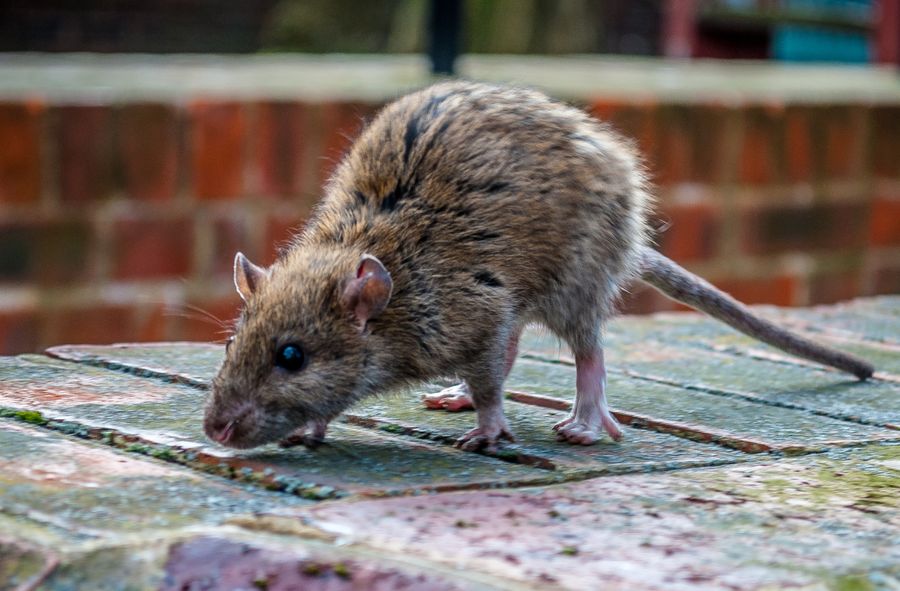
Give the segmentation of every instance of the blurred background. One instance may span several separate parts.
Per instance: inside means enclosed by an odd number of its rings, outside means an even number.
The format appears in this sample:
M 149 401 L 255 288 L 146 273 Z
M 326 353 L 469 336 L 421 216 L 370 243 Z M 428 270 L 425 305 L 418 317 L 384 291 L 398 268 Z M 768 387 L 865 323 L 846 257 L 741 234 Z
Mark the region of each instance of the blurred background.
M 384 102 L 445 75 L 532 85 L 578 105 L 638 141 L 658 196 L 657 243 L 665 253 L 747 302 L 789 306 L 819 304 L 900 290 L 900 0 L 201 0 L 1 0 L 0 5 L 0 354 L 33 352 L 54 344 L 165 340 L 219 340 L 240 304 L 231 284 L 231 262 L 237 249 L 259 264 L 270 264 L 289 235 L 301 228 L 333 166 L 363 124 Z M 626 313 L 676 309 L 662 297 L 637 286 L 621 305 Z

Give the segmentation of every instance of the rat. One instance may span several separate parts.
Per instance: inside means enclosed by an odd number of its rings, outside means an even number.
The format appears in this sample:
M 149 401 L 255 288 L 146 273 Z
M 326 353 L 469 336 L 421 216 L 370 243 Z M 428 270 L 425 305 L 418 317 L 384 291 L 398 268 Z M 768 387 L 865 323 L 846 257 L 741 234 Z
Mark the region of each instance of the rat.
M 256 266 L 239 252 L 234 261 L 234 284 L 244 304 L 205 405 L 204 431 L 214 442 L 234 448 L 248 448 L 275 441 L 313 446 L 324 440 L 327 425 L 348 407 L 367 397 L 436 378 L 455 375 L 462 383 L 426 400 L 430 406 L 475 406 L 478 424 L 458 439 L 457 446 L 471 451 L 514 439 L 503 412 L 503 384 L 516 356 L 519 334 L 528 322 L 544 325 L 572 349 L 576 367 L 576 397 L 570 416 L 553 427 L 559 440 L 586 445 L 597 442 L 604 432 L 617 441 L 623 432 L 608 408 L 602 331 L 624 286 L 637 278 L 767 344 L 867 379 L 875 370 L 867 362 L 812 342 L 753 314 L 748 308 L 652 249 L 647 219 L 652 205 L 643 165 L 630 142 L 584 112 L 529 89 L 451 80 L 405 96 L 385 106 L 362 132 L 337 167 L 308 223 L 268 269 Z

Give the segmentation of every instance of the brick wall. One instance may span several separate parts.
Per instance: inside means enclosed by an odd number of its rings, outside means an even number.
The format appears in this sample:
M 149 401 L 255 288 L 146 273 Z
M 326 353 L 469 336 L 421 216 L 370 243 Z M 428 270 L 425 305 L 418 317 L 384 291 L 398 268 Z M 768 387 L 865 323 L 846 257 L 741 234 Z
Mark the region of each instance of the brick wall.
M 206 314 L 228 321 L 239 306 L 230 283 L 231 261 L 238 248 L 256 262 L 270 263 L 290 233 L 301 226 L 332 167 L 365 117 L 370 117 L 379 105 L 359 102 L 226 101 L 212 100 L 71 104 L 33 100 L 0 102 L 0 354 L 34 351 L 51 344 L 154 340 L 201 340 L 221 338 L 223 328 Z M 646 155 L 659 198 L 658 241 L 663 251 L 746 302 L 803 305 L 831 302 L 861 295 L 900 292 L 900 106 L 879 104 L 677 103 L 595 100 L 587 108 L 637 140 Z M 671 310 L 674 306 L 648 290 L 636 289 L 623 306 L 628 311 Z

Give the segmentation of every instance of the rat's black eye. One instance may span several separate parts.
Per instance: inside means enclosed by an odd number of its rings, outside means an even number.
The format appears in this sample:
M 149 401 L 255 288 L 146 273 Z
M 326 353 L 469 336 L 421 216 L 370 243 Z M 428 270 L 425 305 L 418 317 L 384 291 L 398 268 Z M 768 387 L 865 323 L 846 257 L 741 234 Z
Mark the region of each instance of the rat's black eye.
M 275 357 L 275 364 L 276 366 L 291 372 L 299 371 L 304 366 L 305 360 L 305 355 L 300 345 L 291 343 L 281 346 L 277 351 Z

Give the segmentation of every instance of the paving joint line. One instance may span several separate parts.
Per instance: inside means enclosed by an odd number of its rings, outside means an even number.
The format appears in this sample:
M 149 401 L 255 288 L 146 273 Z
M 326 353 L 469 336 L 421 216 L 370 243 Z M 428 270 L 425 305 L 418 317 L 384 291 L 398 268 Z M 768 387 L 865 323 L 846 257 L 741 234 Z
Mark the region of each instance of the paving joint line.
M 56 348 L 50 348 L 43 353 L 48 357 L 76 365 L 83 365 L 105 369 L 138 377 L 160 380 L 168 384 L 183 385 L 206 391 L 210 388 L 209 383 L 204 381 L 177 373 L 169 373 L 162 370 L 158 370 L 127 363 L 108 360 L 92 356 L 78 359 L 74 359 L 61 355 L 54 350 Z

